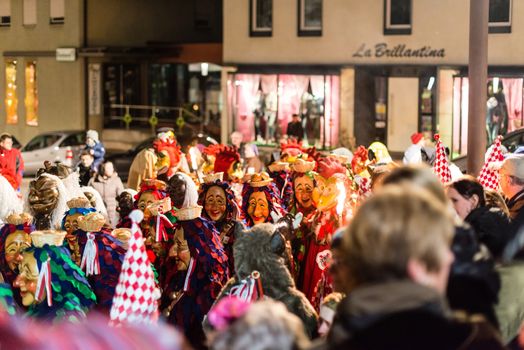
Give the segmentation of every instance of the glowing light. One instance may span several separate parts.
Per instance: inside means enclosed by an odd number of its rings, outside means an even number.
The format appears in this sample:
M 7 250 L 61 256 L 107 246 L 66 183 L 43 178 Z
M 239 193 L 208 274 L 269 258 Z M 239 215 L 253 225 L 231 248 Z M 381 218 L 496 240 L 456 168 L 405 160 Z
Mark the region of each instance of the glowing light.
M 431 76 L 433 77 L 430 77 L 429 84 L 428 82 L 427 90 L 431 90 L 435 82 L 435 77 Z
M 209 64 L 207 63 L 201 63 L 201 72 L 202 76 L 207 76 L 209 71 Z
M 494 78 L 493 79 L 493 92 L 498 92 L 499 88 L 499 79 L 500 78 L 496 77 Z
M 339 216 L 342 216 L 342 214 L 344 210 L 346 198 L 346 190 L 344 185 L 342 181 L 337 181 L 336 183 L 336 187 L 338 191 L 336 211 Z
M 196 155 L 196 151 L 195 147 L 191 147 L 189 150 L 190 159 L 191 163 L 191 166 L 192 170 L 196 171 L 198 167 L 197 166 Z

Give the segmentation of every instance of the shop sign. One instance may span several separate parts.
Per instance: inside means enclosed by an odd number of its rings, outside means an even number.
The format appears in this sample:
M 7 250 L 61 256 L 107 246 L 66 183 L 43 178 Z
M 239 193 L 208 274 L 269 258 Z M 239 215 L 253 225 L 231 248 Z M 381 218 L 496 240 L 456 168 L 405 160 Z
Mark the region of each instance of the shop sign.
M 436 49 L 429 46 L 424 46 L 416 48 L 410 48 L 403 44 L 396 45 L 391 47 L 386 43 L 378 43 L 372 47 L 363 44 L 353 53 L 352 57 L 361 58 L 445 58 L 445 48 Z
M 57 61 L 70 62 L 74 62 L 76 59 L 76 49 L 74 48 L 57 48 L 56 51 L 56 59 Z
M 89 111 L 89 115 L 100 115 L 101 113 L 101 77 L 100 64 L 89 64 L 88 71 L 88 97 Z

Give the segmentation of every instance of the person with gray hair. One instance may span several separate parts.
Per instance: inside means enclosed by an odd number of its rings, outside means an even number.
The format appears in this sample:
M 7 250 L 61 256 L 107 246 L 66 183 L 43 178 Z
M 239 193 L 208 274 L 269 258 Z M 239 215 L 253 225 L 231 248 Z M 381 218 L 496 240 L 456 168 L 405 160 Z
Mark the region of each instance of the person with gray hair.
M 284 304 L 270 299 L 252 303 L 245 314 L 233 322 L 229 327 L 217 333 L 215 337 L 211 340 L 210 349 L 215 350 L 239 350 L 243 349 L 260 350 L 294 350 L 305 349 L 310 345 L 309 340 L 305 333 L 301 320 L 296 316 L 288 311 Z
M 506 202 L 509 210 L 510 217 L 512 221 L 512 230 L 513 236 L 524 224 L 524 155 L 512 155 L 505 159 L 499 171 L 500 181 L 500 187 L 503 193 L 506 198 Z

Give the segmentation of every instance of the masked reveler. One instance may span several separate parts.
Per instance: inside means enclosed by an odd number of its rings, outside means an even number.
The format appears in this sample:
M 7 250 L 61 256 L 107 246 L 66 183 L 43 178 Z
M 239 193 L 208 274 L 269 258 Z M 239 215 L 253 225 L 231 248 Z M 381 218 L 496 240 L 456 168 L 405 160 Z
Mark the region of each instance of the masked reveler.
M 34 231 L 31 235 L 33 247 L 26 249 L 22 254 L 22 259 L 19 266 L 19 273 L 14 283 L 15 288 L 19 288 L 23 305 L 28 308 L 27 315 L 33 317 L 49 321 L 58 321 L 62 320 L 75 321 L 82 319 L 95 303 L 96 298 L 82 270 L 72 262 L 67 248 L 62 245 L 66 233 L 58 231 Z
M 9 182 L 4 176 L 0 175 L 0 225 L 3 224 L 8 216 L 13 213 L 19 213 L 23 211 L 23 203 L 18 196 L 17 192 L 13 188 Z
M 230 274 L 234 273 L 233 245 L 235 240 L 234 231 L 234 226 L 239 220 L 239 209 L 235 199 L 235 196 L 228 183 L 222 180 L 223 173 L 215 173 L 204 177 L 204 183 L 201 188 L 198 204 L 203 207 L 202 216 L 208 220 L 214 223 L 215 227 L 218 231 L 228 259 L 228 263 Z
M 197 348 L 202 346 L 205 338 L 202 328 L 202 321 L 229 277 L 227 258 L 218 231 L 214 228 L 213 224 L 201 215 L 202 207 L 197 204 L 198 192 L 195 184 L 189 176 L 183 173 L 176 173 L 168 182 L 168 191 L 174 208 L 166 215 L 175 223 L 174 232 L 169 235 L 174 238 L 174 243 L 170 250 L 170 257 L 167 261 L 176 265 L 167 269 L 171 273 L 167 276 L 161 276 L 161 285 L 163 289 L 161 308 L 169 323 L 180 327 L 191 342 Z
M 134 208 L 134 198 L 137 194 L 137 192 L 131 189 L 126 189 L 116 197 L 117 203 L 116 210 L 119 216 L 119 220 L 115 228 L 131 228 L 132 222 L 129 215 Z
M 320 174 L 324 180 L 324 183 L 318 183 L 313 195 L 318 199 L 315 212 L 309 219 L 311 226 L 311 232 L 306 243 L 306 254 L 303 266 L 302 281 L 302 285 L 301 289 L 309 300 L 313 301 L 316 287 L 321 278 L 326 267 L 326 260 L 330 258 L 325 251 L 329 251 L 333 235 L 340 226 L 346 223 L 345 217 L 352 211 L 348 204 L 351 193 L 346 168 L 336 161 L 331 158 L 326 158 L 319 163 L 318 169 Z M 321 177 L 316 179 L 321 181 Z
M 144 219 L 140 224 L 145 240 L 146 249 L 151 262 L 156 270 L 156 271 L 160 271 L 163 267 L 168 251 L 168 244 L 164 239 L 160 240 L 156 238 L 157 220 L 157 212 L 153 213 L 149 210 L 167 197 L 166 186 L 165 182 L 155 179 L 147 179 L 142 182 L 140 190 L 135 197 L 135 207 L 144 213 Z
M 60 228 L 64 213 L 68 210 L 67 201 L 71 198 L 61 179 L 58 176 L 43 172 L 34 180 L 30 182 L 28 196 L 25 203 L 26 211 L 32 215 L 37 230 L 55 229 Z
M 284 216 L 285 212 L 282 207 L 280 197 L 277 189 L 272 180 L 266 172 L 263 172 L 259 174 L 253 174 L 249 180 L 244 185 L 242 192 L 242 209 L 243 217 L 247 227 L 251 227 L 257 224 L 264 223 L 275 223 L 273 216 L 280 217 Z M 274 215 L 270 215 L 273 211 Z
M 12 214 L 6 218 L 6 223 L 0 230 L 0 272 L 4 281 L 10 285 L 12 285 L 18 273 L 18 265 L 22 260 L 22 252 L 31 246 L 31 239 L 29 235 L 34 229 L 31 223 L 33 218 L 28 214 L 25 213 L 21 214 Z M 15 300 L 20 307 L 22 305 L 19 290 L 14 290 L 13 293 Z
M 315 161 L 306 161 L 302 159 L 298 159 L 291 165 L 292 171 L 293 203 L 290 212 L 295 215 L 299 213 L 303 215 L 304 219 L 301 223 L 299 228 L 296 232 L 295 237 L 291 240 L 292 252 L 295 264 L 295 271 L 291 272 L 296 278 L 298 285 L 302 285 L 303 275 L 307 239 L 311 234 L 311 222 L 310 217 L 315 214 L 316 207 L 316 203 L 313 197 L 314 190 L 317 186 L 317 181 L 318 175 L 314 170 L 316 166 Z
M 273 179 L 276 186 L 279 194 L 282 199 L 282 205 L 285 210 L 289 210 L 292 203 L 293 197 L 293 186 L 291 176 L 291 171 L 288 163 L 279 161 L 276 161 L 268 166 L 269 176 Z
M 80 267 L 84 271 L 96 297 L 97 301 L 96 309 L 105 313 L 109 313 L 118 280 L 121 270 L 126 251 L 119 240 L 111 235 L 105 228 L 106 219 L 99 213 L 90 213 L 78 218 L 78 229 L 74 234 L 80 247 L 81 259 Z

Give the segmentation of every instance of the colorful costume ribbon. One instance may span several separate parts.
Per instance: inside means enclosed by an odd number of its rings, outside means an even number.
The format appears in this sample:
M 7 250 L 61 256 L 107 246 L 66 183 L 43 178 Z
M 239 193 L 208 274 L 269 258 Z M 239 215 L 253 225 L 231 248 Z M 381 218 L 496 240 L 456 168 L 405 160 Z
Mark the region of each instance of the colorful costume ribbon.
M 192 273 L 195 271 L 196 265 L 195 259 L 191 258 L 189 264 L 185 279 L 183 291 L 186 292 L 189 290 L 190 286 L 190 280 Z
M 87 241 L 84 250 L 81 262 L 81 269 L 85 268 L 86 276 L 95 275 L 100 275 L 100 266 L 98 252 L 98 247 L 94 241 L 95 237 L 94 233 L 88 232 L 87 235 L 88 240 Z
M 44 294 L 44 289 L 46 293 L 47 303 L 50 308 L 52 305 L 52 299 L 51 276 L 51 272 L 50 259 L 48 256 L 46 262 L 42 263 L 40 272 L 38 278 L 36 292 L 36 298 L 38 301 L 42 301 Z
M 235 286 L 231 288 L 230 295 L 238 298 L 243 301 L 249 302 L 253 302 L 259 299 L 263 298 L 263 292 L 260 277 L 260 273 L 257 271 L 253 271 L 251 275 L 244 279 L 240 281 L 240 284 Z
M 156 234 L 155 237 L 157 242 L 163 241 L 167 241 L 168 239 L 167 233 L 166 226 L 169 228 L 173 228 L 173 224 L 171 222 L 164 214 L 160 213 L 159 212 L 156 218 L 156 225 L 155 230 Z

